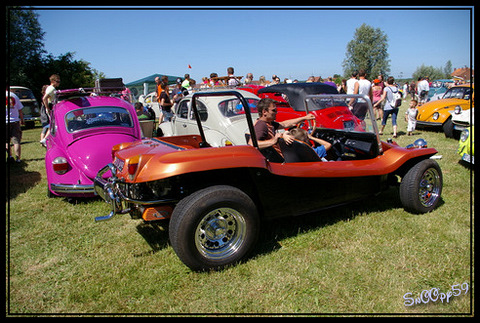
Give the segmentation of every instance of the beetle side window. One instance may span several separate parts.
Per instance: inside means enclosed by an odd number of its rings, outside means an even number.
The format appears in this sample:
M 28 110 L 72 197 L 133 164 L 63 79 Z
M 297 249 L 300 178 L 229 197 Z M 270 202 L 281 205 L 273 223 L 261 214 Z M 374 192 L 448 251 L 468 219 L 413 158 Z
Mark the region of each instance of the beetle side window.
M 196 100 L 196 105 L 200 118 L 201 121 L 203 122 L 207 121 L 208 117 L 208 112 L 207 108 L 200 100 Z M 194 117 L 193 109 L 190 114 L 190 118 L 191 120 L 195 120 L 195 115 Z
M 191 100 L 184 100 L 180 102 L 177 108 L 176 115 L 180 118 L 187 119 L 188 113 L 188 108 L 190 101 Z
M 232 99 L 224 100 L 218 104 L 218 107 L 221 113 L 226 117 L 232 117 L 245 114 L 245 111 L 241 102 L 238 98 L 234 98 Z M 256 99 L 250 99 L 252 98 L 248 99 L 247 100 L 250 110 L 251 113 L 255 113 L 257 112 L 257 108 L 258 100 Z

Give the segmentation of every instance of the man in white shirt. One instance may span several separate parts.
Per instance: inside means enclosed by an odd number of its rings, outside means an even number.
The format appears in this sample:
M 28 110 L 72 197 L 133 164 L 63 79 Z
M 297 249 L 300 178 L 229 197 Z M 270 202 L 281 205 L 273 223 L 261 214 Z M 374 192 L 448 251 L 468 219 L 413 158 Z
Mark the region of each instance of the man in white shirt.
M 346 84 L 347 88 L 347 94 L 354 94 L 354 90 L 355 84 L 359 81 L 357 80 L 358 72 L 356 71 L 354 71 L 351 76 L 351 78 L 347 80 Z
M 420 81 L 418 82 L 417 87 L 417 92 L 419 99 L 419 104 L 423 104 L 427 102 L 429 89 L 429 84 L 428 79 L 429 78 L 425 77 Z
M 50 81 L 50 85 L 46 88 L 44 96 L 42 97 L 42 101 L 46 109 L 47 114 L 50 115 L 51 110 L 53 107 L 54 102 L 56 98 L 56 89 L 60 84 L 60 76 L 56 74 L 52 74 L 49 79 Z M 47 129 L 45 135 L 40 141 L 41 145 L 45 147 L 46 147 L 46 139 L 49 135 L 50 133 L 50 129 L 48 124 Z
M 358 72 L 359 80 L 355 84 L 353 94 L 366 95 L 373 103 L 373 98 L 371 82 L 366 79 L 366 73 L 363 69 Z M 355 116 L 361 120 L 365 120 L 364 119 L 368 110 L 368 105 L 365 99 L 359 98 L 355 103 L 355 99 L 351 99 L 349 106 L 352 106 L 352 112 Z
M 6 109 L 6 148 L 8 152 L 9 159 L 11 159 L 10 142 L 11 140 L 14 146 L 15 158 L 16 162 L 21 162 L 21 144 L 20 146 L 22 135 L 21 124 L 24 124 L 23 114 L 22 109 L 23 109 L 23 105 L 18 97 L 13 93 L 7 90 L 6 93 L 7 104 Z
M 234 68 L 232 67 L 228 67 L 227 70 L 228 78 L 229 76 L 228 82 L 228 86 L 239 86 L 240 84 L 240 83 L 236 77 L 234 75 Z

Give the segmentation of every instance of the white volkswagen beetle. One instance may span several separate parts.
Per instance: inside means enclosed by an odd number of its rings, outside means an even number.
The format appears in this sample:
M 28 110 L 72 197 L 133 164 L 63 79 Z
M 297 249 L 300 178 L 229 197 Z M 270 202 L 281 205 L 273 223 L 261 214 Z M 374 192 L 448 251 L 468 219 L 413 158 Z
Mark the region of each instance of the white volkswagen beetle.
M 197 107 L 201 124 L 207 140 L 211 146 L 218 147 L 236 145 L 245 145 L 246 141 L 245 134 L 249 132 L 244 109 L 239 99 L 235 96 L 226 94 L 224 90 L 209 90 L 209 92 L 218 92 L 218 95 L 212 96 L 202 97 L 197 100 Z M 199 125 L 198 125 L 191 107 L 191 101 L 192 95 L 190 94 L 181 100 L 174 108 L 174 116 L 171 121 L 162 122 L 159 127 L 164 136 L 169 136 L 190 135 L 199 133 Z M 260 98 L 252 93 L 241 90 L 234 90 L 240 93 L 247 100 L 251 112 L 255 115 L 257 112 L 256 107 Z

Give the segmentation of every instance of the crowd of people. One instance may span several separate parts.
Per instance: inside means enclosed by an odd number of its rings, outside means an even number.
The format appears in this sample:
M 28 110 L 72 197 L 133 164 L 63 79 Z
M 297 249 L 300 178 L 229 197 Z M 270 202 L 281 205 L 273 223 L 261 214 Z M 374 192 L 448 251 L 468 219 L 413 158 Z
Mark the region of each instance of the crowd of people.
M 394 77 L 388 77 L 386 81 L 381 74 L 371 81 L 367 79 L 365 70 L 360 70 L 352 73 L 350 78 L 341 80 L 337 85 L 332 77 L 324 78 L 311 76 L 305 82 L 322 82 L 337 88 L 338 92 L 342 94 L 359 94 L 368 96 L 373 104 L 376 119 L 381 121 L 381 131 L 382 135 L 389 116 L 391 116 L 393 131 L 393 138 L 397 137 L 397 125 L 398 107 L 396 103 L 397 93 L 401 94 L 404 100 L 409 94 L 412 100 L 405 116 L 408 123 L 408 135 L 414 130 L 416 118 L 416 106 L 425 103 L 428 97 L 429 81 L 427 77 L 419 78 L 417 82 L 406 82 L 401 89 L 395 82 Z M 282 81 L 276 74 L 272 75 L 271 81 L 267 81 L 265 76 L 261 75 L 256 82 L 252 73 L 247 73 L 243 81 L 243 76 L 235 76 L 234 67 L 227 67 L 227 76 L 219 77 L 217 73 L 211 73 L 209 77 L 203 77 L 200 85 L 186 73 L 183 79 L 178 78 L 175 85 L 170 89 L 168 77 L 156 78 L 156 96 L 161 109 L 160 121 L 170 121 L 173 116 L 172 107 L 193 89 L 230 86 L 231 87 L 252 84 L 263 86 L 269 86 L 282 83 L 298 83 L 297 79 L 293 80 L 286 78 Z M 7 97 L 11 98 L 11 107 L 7 111 L 7 145 L 8 155 L 11 156 L 10 149 L 10 142 L 12 142 L 17 162 L 21 161 L 20 155 L 21 127 L 23 123 L 22 104 L 16 95 L 7 90 Z M 43 87 L 42 94 L 41 120 L 43 128 L 40 139 L 40 143 L 45 146 L 45 140 L 49 133 L 49 116 L 55 97 L 55 91 L 60 83 L 60 78 L 56 73 L 50 76 L 50 84 Z M 368 105 L 363 98 L 349 100 L 348 104 L 353 114 L 363 120 L 367 112 Z M 152 109 L 148 109 L 140 104 L 136 104 L 138 118 L 156 118 L 155 113 Z

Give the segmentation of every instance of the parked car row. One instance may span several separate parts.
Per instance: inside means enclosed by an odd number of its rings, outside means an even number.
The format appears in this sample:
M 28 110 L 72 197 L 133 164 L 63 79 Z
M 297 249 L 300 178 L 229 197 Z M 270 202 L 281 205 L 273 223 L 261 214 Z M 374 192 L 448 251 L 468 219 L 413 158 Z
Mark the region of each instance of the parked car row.
M 466 84 L 464 85 L 455 86 L 447 90 L 441 99 L 434 101 L 428 102 L 418 107 L 417 123 L 418 127 L 443 129 L 443 131 L 447 137 L 452 138 L 455 136 L 454 128 L 451 111 L 458 115 L 461 111 L 470 109 L 474 104 L 474 88 L 473 84 Z

